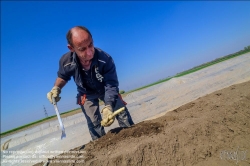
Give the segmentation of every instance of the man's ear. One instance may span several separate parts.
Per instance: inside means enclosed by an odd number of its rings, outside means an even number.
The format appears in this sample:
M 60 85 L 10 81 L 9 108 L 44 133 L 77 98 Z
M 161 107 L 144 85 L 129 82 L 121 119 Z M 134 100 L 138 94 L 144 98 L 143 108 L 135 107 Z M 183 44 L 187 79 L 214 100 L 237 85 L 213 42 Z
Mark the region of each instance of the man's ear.
M 67 46 L 68 48 L 71 52 L 75 52 L 73 47 L 72 46 L 68 44 Z

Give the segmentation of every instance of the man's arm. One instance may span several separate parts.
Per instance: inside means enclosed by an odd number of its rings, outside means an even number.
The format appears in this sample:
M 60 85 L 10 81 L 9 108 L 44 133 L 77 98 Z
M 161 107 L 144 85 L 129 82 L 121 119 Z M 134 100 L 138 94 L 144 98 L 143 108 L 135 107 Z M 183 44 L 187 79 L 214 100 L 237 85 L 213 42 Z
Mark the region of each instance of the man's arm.
M 54 85 L 55 86 L 59 87 L 61 90 L 66 84 L 68 82 L 63 79 L 59 77 L 57 77 L 57 78 Z
M 69 81 L 71 76 L 72 76 L 70 72 L 68 72 L 70 71 L 65 69 L 65 63 L 68 64 L 71 62 L 70 59 L 71 54 L 69 53 L 65 53 L 61 58 L 59 62 L 59 69 L 57 73 L 58 77 L 57 76 L 56 80 L 54 84 L 54 87 L 52 89 L 48 94 L 47 92 L 47 97 L 52 104 L 52 100 L 54 97 L 56 102 L 58 102 L 59 101 L 61 97 L 58 95 L 61 93 L 61 89 L 66 85 L 67 81 Z
M 116 100 L 118 96 L 119 91 L 118 89 L 118 85 L 119 85 L 117 76 L 116 72 L 116 68 L 113 59 L 110 57 L 106 64 L 104 71 L 104 75 L 105 93 L 104 102 L 105 100 L 105 105 L 109 105 L 113 107 L 111 108 L 115 107 Z

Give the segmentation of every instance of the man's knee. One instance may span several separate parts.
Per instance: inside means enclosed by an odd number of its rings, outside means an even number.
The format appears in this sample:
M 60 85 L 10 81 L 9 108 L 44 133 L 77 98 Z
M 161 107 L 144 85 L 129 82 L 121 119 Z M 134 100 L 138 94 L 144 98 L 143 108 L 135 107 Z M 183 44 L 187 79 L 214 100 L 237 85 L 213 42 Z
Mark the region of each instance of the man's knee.
M 106 134 L 103 125 L 102 127 L 99 121 L 96 122 L 89 122 L 88 125 L 89 131 L 92 138 L 92 140 L 98 139 L 99 138 Z
M 94 121 L 92 122 L 91 120 L 87 122 L 88 127 L 91 128 L 96 128 L 101 124 L 100 121 Z
M 117 115 L 117 119 L 120 127 L 129 127 L 133 125 L 134 123 L 127 108 L 125 106 L 125 110 L 119 114 Z

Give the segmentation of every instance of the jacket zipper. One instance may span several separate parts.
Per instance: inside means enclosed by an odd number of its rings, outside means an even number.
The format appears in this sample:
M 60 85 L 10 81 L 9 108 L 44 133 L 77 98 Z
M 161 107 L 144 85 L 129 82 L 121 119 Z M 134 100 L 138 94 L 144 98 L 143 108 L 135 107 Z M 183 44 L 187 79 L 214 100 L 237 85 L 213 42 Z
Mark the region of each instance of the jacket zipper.
M 78 76 L 80 79 L 80 87 L 84 89 L 86 94 L 87 90 L 86 92 L 86 88 L 83 87 L 83 82 L 81 76 L 81 71 L 79 71 L 79 66 L 77 62 L 75 62 L 75 63 L 77 67 L 78 72 Z M 75 54 L 75 56 L 76 56 L 76 55 Z
M 93 80 L 92 73 L 92 67 L 91 70 L 91 80 L 94 84 L 96 91 L 100 94 L 99 90 L 97 89 L 96 85 Z

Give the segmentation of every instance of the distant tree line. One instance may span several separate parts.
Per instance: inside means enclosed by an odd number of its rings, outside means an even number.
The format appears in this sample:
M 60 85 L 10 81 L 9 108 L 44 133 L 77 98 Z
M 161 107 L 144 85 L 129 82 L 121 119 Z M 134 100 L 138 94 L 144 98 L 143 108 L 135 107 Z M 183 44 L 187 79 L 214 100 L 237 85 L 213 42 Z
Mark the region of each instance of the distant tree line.
M 124 94 L 126 92 L 124 90 L 120 90 L 119 93 L 120 94 Z
M 227 55 L 216 59 L 214 60 L 200 65 L 187 70 L 176 74 L 177 75 L 171 76 L 166 77 L 168 78 L 161 79 L 156 82 L 150 84 L 133 90 L 131 90 L 125 93 L 129 93 L 139 90 L 155 85 L 169 80 L 175 77 L 179 77 L 185 75 L 199 70 L 212 65 L 226 60 L 240 55 L 244 54 L 248 52 L 250 52 L 250 45 L 246 47 L 244 47 L 244 50 L 241 50 L 232 54 Z M 120 94 L 122 94 L 122 91 L 120 91 Z
M 186 72 L 191 70 L 195 70 L 204 66 L 205 66 L 216 63 L 232 58 L 246 53 L 249 52 L 250 52 L 250 45 L 245 47 L 244 46 L 244 50 L 241 50 L 237 52 L 231 54 L 218 58 L 215 59 L 209 62 L 201 64 L 202 65 L 196 66 L 194 67 L 184 72 Z M 182 72 L 181 73 L 177 73 L 177 74 L 181 74 Z

